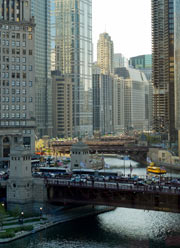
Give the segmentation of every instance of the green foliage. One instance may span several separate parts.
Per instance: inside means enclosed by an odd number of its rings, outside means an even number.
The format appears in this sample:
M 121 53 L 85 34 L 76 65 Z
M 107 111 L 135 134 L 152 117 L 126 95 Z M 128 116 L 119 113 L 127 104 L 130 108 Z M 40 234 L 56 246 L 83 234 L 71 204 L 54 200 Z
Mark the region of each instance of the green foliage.
M 0 233 L 0 237 L 1 239 L 6 238 L 11 238 L 15 236 L 15 233 L 11 231 L 12 232 L 4 232 Z
M 12 217 L 16 217 L 20 216 L 21 210 L 17 205 L 13 210 L 8 212 Z

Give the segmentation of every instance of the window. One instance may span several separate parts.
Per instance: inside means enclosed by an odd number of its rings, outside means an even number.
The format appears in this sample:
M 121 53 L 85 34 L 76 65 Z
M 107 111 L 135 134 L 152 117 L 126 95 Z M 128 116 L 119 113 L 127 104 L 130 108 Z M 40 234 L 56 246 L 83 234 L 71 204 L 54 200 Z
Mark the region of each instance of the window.
M 23 65 L 22 68 L 23 71 L 26 71 L 26 65 Z
M 32 71 L 32 65 L 29 65 L 29 71 Z
M 23 48 L 24 47 L 26 46 L 26 42 L 24 40 L 22 43 Z
M 26 61 L 26 57 L 23 57 L 22 59 L 22 63 L 25 63 Z
M 26 34 L 23 34 L 23 40 L 27 39 L 26 38 Z
M 29 81 L 29 87 L 32 87 L 32 81 Z
M 32 40 L 32 34 L 29 34 L 28 37 L 29 40 Z
M 19 47 L 20 46 L 20 42 L 18 41 L 16 41 L 16 47 Z
M 32 55 L 32 50 L 29 50 L 29 55 Z
M 23 55 L 26 55 L 26 50 L 23 49 Z
M 23 88 L 24 87 L 26 86 L 26 82 L 24 80 L 22 83 Z

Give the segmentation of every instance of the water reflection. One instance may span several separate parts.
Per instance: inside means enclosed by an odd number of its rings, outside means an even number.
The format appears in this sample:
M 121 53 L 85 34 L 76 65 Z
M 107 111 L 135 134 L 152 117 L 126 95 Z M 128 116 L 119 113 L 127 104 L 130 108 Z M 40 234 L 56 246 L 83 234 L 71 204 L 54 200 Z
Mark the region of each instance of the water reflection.
M 118 208 L 111 212 L 100 215 L 96 217 L 91 217 L 66 223 L 64 223 L 33 235 L 6 245 L 0 245 L 0 248 L 68 248 L 165 248 L 180 247 L 180 215 L 178 214 L 139 210 L 123 208 Z M 124 161 L 113 158 L 106 158 L 105 161 L 115 168 L 123 171 Z M 133 168 L 133 174 L 141 175 L 145 175 L 146 169 L 131 161 Z M 126 161 L 127 168 L 130 164 L 130 161 Z M 128 174 L 128 169 L 126 169 L 126 170 Z M 173 173 L 177 175 L 177 172 Z

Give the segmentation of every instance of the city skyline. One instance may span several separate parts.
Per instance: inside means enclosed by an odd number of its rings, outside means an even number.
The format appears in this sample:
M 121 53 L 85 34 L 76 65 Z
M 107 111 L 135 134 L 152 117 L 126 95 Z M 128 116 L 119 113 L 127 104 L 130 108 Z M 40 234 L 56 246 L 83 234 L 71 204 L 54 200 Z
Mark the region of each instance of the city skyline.
M 92 7 L 93 37 L 93 43 L 94 55 L 93 59 L 95 62 L 97 55 L 97 42 L 99 38 L 100 33 L 106 32 L 110 35 L 112 40 L 114 43 L 114 49 L 115 53 L 121 53 L 128 58 L 139 55 L 151 53 L 151 0 L 137 0 L 139 1 L 129 0 L 124 1 L 120 0 L 111 0 L 111 4 L 109 4 L 109 1 L 100 0 L 96 1 L 92 1 Z M 119 32 L 116 31 L 119 30 Z

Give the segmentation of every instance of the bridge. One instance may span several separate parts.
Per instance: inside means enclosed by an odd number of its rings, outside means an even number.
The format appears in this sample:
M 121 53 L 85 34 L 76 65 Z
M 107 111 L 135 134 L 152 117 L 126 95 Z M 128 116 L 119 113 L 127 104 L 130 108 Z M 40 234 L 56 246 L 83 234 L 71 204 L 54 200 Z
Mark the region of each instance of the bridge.
M 139 209 L 160 211 L 180 213 L 180 185 L 178 186 L 168 185 L 170 186 L 154 185 L 155 186 L 147 185 L 142 186 L 138 185 L 121 183 L 117 182 L 96 182 L 90 181 L 84 182 L 72 182 L 71 180 L 59 179 L 55 179 L 49 178 L 45 180 L 45 184 L 47 188 L 48 202 L 53 203 L 62 203 L 66 204 L 70 203 L 85 204 L 100 205 L 104 205 L 118 207 L 132 208 Z
M 130 139 L 130 143 L 127 143 L 123 141 L 94 141 L 84 142 L 89 146 L 90 152 L 91 154 L 95 153 L 114 154 L 124 155 L 128 155 L 134 160 L 138 162 L 144 163 L 146 162 L 147 154 L 149 150 L 149 147 L 143 146 L 138 146 L 135 144 Z M 54 154 L 61 153 L 70 153 L 70 149 L 73 144 L 72 142 L 62 142 L 64 143 L 58 142 L 54 142 L 51 144 L 51 148 Z

